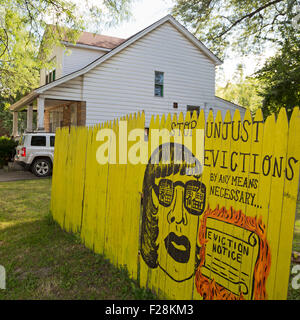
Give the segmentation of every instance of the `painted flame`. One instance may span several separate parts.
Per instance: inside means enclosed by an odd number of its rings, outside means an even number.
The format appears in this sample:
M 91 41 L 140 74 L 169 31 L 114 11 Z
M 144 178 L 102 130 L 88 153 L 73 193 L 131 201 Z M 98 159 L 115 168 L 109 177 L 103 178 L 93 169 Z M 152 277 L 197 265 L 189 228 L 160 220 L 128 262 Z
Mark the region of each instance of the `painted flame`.
M 271 263 L 271 256 L 270 251 L 266 237 L 266 229 L 261 217 L 250 217 L 245 215 L 241 210 L 237 211 L 231 207 L 228 211 L 224 206 L 220 210 L 218 205 L 215 210 L 210 209 L 209 206 L 204 213 L 200 228 L 199 230 L 198 239 L 200 247 L 200 254 L 199 252 L 200 263 L 195 275 L 195 284 L 198 292 L 204 299 L 213 300 L 245 300 L 242 293 L 238 296 L 216 283 L 213 278 L 212 281 L 201 274 L 201 266 L 204 264 L 206 244 L 208 240 L 205 238 L 206 230 L 206 221 L 208 217 L 214 218 L 227 223 L 231 223 L 236 226 L 238 226 L 255 233 L 260 239 L 260 246 L 259 255 L 254 270 L 254 281 L 253 296 L 254 300 L 262 300 L 267 299 L 266 286 L 266 281 L 270 271 Z

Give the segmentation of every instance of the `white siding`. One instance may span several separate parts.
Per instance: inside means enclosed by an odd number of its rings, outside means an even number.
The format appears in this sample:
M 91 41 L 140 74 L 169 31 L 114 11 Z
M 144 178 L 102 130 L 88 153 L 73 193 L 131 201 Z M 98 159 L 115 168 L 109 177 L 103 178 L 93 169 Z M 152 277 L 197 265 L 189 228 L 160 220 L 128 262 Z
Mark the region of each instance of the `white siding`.
M 46 91 L 43 95 L 45 98 L 52 99 L 65 100 L 82 101 L 83 99 L 82 90 L 83 86 L 82 85 L 84 77 L 85 76 L 79 76 L 58 86 L 56 86 Z
M 80 48 L 72 47 L 67 47 L 67 49 L 64 53 L 63 62 L 63 76 L 71 73 L 80 69 L 84 67 L 101 56 L 107 52 L 93 49 Z
M 50 60 L 55 59 L 56 67 L 56 79 L 62 77 L 63 73 L 62 67 L 63 63 L 63 48 L 58 46 L 55 46 L 53 50 L 48 59 L 48 61 L 52 61 Z M 41 69 L 40 74 L 40 86 L 45 85 L 46 83 L 46 69 Z
M 216 109 L 215 86 L 215 66 L 212 61 L 168 22 L 162 25 L 98 66 L 92 69 L 83 75 L 46 91 L 45 97 L 55 99 L 78 100 L 86 101 L 86 124 L 90 125 L 123 116 L 130 113 L 144 110 L 146 117 L 146 127 L 150 124 L 151 114 L 186 113 L 187 105 L 199 106 L 208 113 L 210 107 Z M 164 97 L 154 97 L 154 79 L 155 71 L 164 71 Z M 173 108 L 173 102 L 178 102 L 178 109 Z M 225 106 L 220 104 L 220 108 L 225 115 Z M 82 67 L 77 64 L 75 69 Z
M 245 115 L 246 109 L 240 106 L 235 105 L 235 104 L 228 101 L 222 99 L 218 97 L 215 97 L 215 110 L 221 110 L 223 118 L 223 120 L 228 109 L 230 110 L 231 114 L 232 118 L 233 116 L 235 111 L 237 108 L 240 112 L 241 118 L 243 119 Z M 214 116 L 216 113 L 217 112 L 214 112 Z
M 85 74 L 84 87 L 84 98 L 87 102 L 87 124 L 92 124 L 128 114 L 140 110 L 144 110 L 146 115 L 146 125 L 150 123 L 151 114 L 166 114 L 170 112 L 186 112 L 187 105 L 195 105 L 203 107 L 205 104 L 215 106 L 215 67 L 213 63 L 169 23 L 165 23 L 121 52 Z M 164 71 L 164 97 L 154 97 L 154 75 L 155 71 Z M 178 109 L 173 109 L 173 102 L 178 102 Z
M 49 61 L 54 58 L 56 59 L 56 80 L 68 74 L 78 70 L 84 67 L 90 63 L 103 55 L 107 52 L 99 49 L 78 48 L 71 46 L 66 46 L 65 51 L 62 47 L 56 46 L 49 57 Z M 46 70 L 42 69 L 40 73 L 40 86 L 45 85 Z

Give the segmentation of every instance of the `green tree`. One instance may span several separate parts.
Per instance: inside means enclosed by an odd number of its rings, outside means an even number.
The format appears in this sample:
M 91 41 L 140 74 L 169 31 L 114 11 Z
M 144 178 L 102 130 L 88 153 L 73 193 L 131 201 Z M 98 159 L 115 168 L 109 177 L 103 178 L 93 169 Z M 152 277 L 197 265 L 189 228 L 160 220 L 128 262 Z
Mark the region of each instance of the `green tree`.
M 6 135 L 10 136 L 12 132 L 13 123 L 12 114 L 10 110 L 9 111 L 9 106 L 16 100 L 22 97 L 18 94 L 15 98 L 5 98 L 1 97 L 0 100 L 0 136 L 2 135 Z M 24 112 L 19 112 L 18 115 L 18 127 L 21 133 L 22 132 L 26 129 L 27 122 L 26 119 L 27 115 L 25 109 Z M 34 111 L 33 116 L 33 127 L 35 127 L 37 114 Z
M 217 87 L 216 92 L 217 96 L 233 102 L 237 104 L 245 107 L 249 109 L 253 113 L 262 106 L 262 97 L 258 93 L 258 88 L 261 86 L 258 80 L 252 77 L 245 77 L 244 74 L 243 66 L 239 65 L 237 71 L 234 76 L 233 81 L 228 81 L 224 87 L 220 86 Z
M 116 24 L 130 16 L 130 5 L 133 0 L 104 0 L 95 5 L 91 5 L 89 0 L 76 1 L 74 0 L 0 0 L 0 118 L 3 127 L 10 127 L 12 121 L 11 117 L 6 108 L 22 96 L 26 94 L 39 85 L 39 70 L 42 68 L 47 68 L 51 67 L 47 59 L 54 45 L 63 45 L 59 42 L 63 35 L 73 42 L 79 37 L 80 33 L 88 27 L 91 32 L 99 32 L 103 26 Z M 55 28 L 49 28 L 47 23 L 55 24 Z
M 218 55 L 223 56 L 226 49 L 230 47 L 243 53 L 256 52 L 261 52 L 270 42 L 276 44 L 285 38 L 285 34 L 286 30 L 291 29 L 293 19 L 297 14 L 297 0 L 204 0 L 175 0 L 175 4 L 172 10 L 173 14 L 177 17 L 203 42 Z
M 282 45 L 282 47 L 275 56 L 268 59 L 264 66 L 256 73 L 256 77 L 262 85 L 262 87 L 259 91 L 260 96 L 263 98 L 263 105 L 262 109 L 265 117 L 273 113 L 278 114 L 281 107 L 285 107 L 289 118 L 295 106 L 300 106 L 300 38 L 296 36 L 290 36 L 288 40 Z
M 219 94 L 225 98 L 232 100 L 245 106 L 258 106 L 263 98 L 263 110 L 265 117 L 273 112 L 277 113 L 280 107 L 285 107 L 289 116 L 295 105 L 299 105 L 299 67 L 300 9 L 297 0 L 196 0 L 189 1 L 182 0 L 176 0 L 173 9 L 173 14 L 181 19 L 183 23 L 193 31 L 196 37 L 203 41 L 216 53 L 224 57 L 232 50 L 243 54 L 260 53 L 271 45 L 277 49 L 277 54 L 268 60 L 264 66 L 257 73 L 255 79 L 248 78 L 238 83 L 228 83 L 225 88 L 219 88 Z M 259 91 L 259 96 L 252 91 Z
M 98 29 L 105 24 L 121 21 L 129 16 L 129 6 L 132 0 L 104 0 L 101 5 L 90 5 L 88 0 L 82 0 L 81 5 L 73 0 L 0 0 L 0 93 L 1 97 L 16 97 L 17 93 L 23 94 L 27 92 L 38 84 L 38 73 L 40 68 L 46 67 L 47 61 L 47 57 L 54 44 L 60 44 L 60 40 L 63 34 L 71 41 L 75 42 L 81 32 L 88 26 L 94 29 Z M 49 20 L 55 24 L 55 28 L 48 28 L 45 36 L 43 37 L 45 31 Z M 42 50 L 39 49 L 42 42 Z

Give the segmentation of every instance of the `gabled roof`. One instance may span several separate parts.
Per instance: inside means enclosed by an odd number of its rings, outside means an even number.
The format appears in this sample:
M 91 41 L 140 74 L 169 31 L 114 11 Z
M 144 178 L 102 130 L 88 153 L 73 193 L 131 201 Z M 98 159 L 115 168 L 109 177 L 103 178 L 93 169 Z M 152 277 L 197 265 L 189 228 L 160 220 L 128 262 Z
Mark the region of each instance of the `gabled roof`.
M 38 95 L 54 87 L 84 74 L 101 64 L 126 48 L 135 42 L 160 26 L 167 22 L 171 23 L 174 27 L 195 45 L 201 51 L 211 60 L 213 64 L 217 65 L 221 65 L 222 61 L 215 55 L 200 41 L 170 15 L 168 15 L 154 23 L 148 27 L 144 29 L 122 42 L 114 48 L 109 51 L 94 61 L 82 68 L 76 71 L 62 77 L 48 84 L 42 86 L 34 90 L 28 95 L 32 100 L 33 94 Z M 21 107 L 20 101 L 23 101 L 22 106 L 26 100 L 27 104 L 29 102 L 25 97 L 20 100 L 10 107 L 11 110 Z
M 220 97 L 216 96 L 215 97 L 216 99 L 223 102 L 228 103 L 237 108 L 240 108 L 246 110 L 247 108 L 243 106 L 239 105 L 235 103 Z
M 86 66 L 76 71 L 58 79 L 52 82 L 37 89 L 36 90 L 37 93 L 41 93 L 57 85 L 65 82 L 81 75 L 85 73 L 99 65 L 121 51 L 126 48 L 133 43 L 152 31 L 163 24 L 169 22 L 180 32 L 185 36 L 203 52 L 215 65 L 219 65 L 223 62 L 216 56 L 200 41 L 195 37 L 185 28 L 170 15 L 168 15 L 141 31 L 127 39 L 122 43 L 110 51 Z

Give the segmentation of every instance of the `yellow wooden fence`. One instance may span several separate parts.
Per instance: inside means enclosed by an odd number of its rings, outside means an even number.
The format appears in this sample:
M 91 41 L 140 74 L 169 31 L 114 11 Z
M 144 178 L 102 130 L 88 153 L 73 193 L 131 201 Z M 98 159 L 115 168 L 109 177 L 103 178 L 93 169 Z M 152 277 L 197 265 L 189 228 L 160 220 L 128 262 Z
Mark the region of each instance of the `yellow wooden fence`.
M 90 127 L 76 127 L 57 129 L 56 135 L 51 204 L 51 210 L 54 218 L 65 231 L 79 233 L 85 246 L 98 253 L 105 254 L 114 265 L 121 266 L 126 265 L 131 277 L 163 298 L 180 299 L 286 299 L 289 277 L 289 273 L 299 176 L 300 142 L 300 119 L 299 108 L 295 108 L 289 123 L 284 109 L 281 110 L 276 120 L 274 114 L 264 121 L 260 109 L 253 118 L 248 110 L 243 120 L 237 110 L 232 119 L 229 111 L 223 120 L 219 111 L 214 119 L 211 111 L 205 120 L 204 112 L 175 116 L 151 117 L 148 142 L 124 136 L 124 122 L 128 134 L 135 129 L 144 130 L 144 114 L 134 115 Z M 170 143 L 160 142 L 156 145 L 152 134 L 158 130 L 167 129 L 169 133 Z M 99 156 L 104 145 L 117 148 L 115 154 L 110 150 L 102 153 L 110 162 L 99 164 Z M 126 149 L 140 159 L 147 157 L 148 161 L 141 163 L 132 163 L 127 156 Z M 102 129 L 112 129 L 116 139 L 101 139 Z M 182 150 L 185 161 L 180 163 L 175 161 Z M 164 163 L 164 151 L 169 151 L 169 162 Z M 196 162 L 191 166 L 187 160 L 196 155 Z M 141 151 L 144 145 L 148 152 L 148 156 Z

